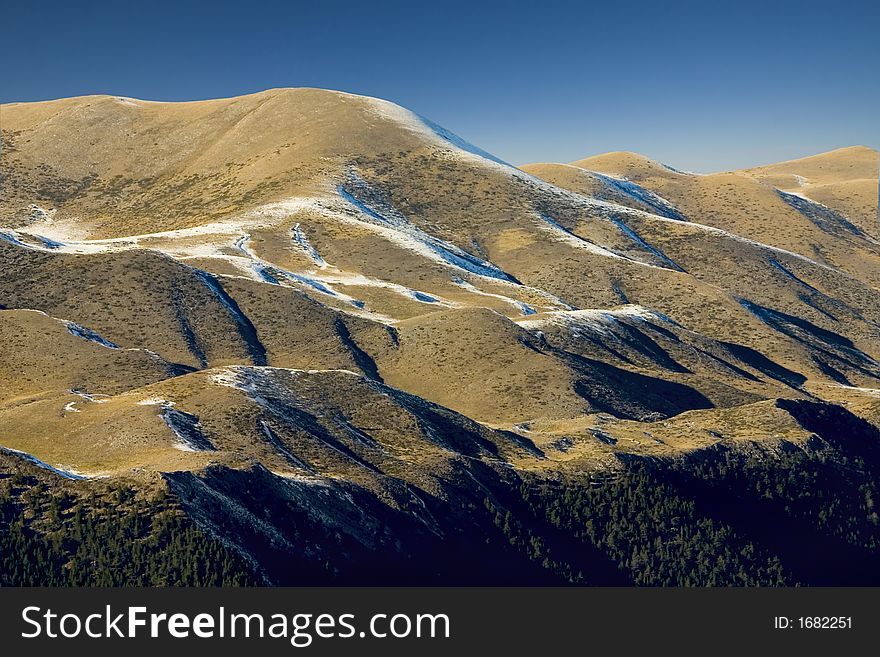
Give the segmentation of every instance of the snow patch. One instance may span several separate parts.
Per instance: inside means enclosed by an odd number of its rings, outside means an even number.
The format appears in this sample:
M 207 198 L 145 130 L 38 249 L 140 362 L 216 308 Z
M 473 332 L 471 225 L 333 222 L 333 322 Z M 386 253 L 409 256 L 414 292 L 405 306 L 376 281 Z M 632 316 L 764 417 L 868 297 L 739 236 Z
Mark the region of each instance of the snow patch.
M 0 230 L 0 240 L 5 241 L 11 244 L 21 248 L 31 249 L 35 248 L 30 245 L 24 243 L 18 238 L 18 234 L 14 231 L 10 230 Z
M 543 222 L 548 225 L 550 230 L 555 233 L 560 240 L 568 243 L 575 247 L 585 249 L 594 254 L 617 259 L 625 260 L 626 258 L 594 243 L 586 240 L 576 235 L 564 227 L 547 214 L 541 213 L 537 214 Z
M 521 301 L 514 301 L 514 305 L 520 310 L 521 314 L 526 316 L 533 315 L 537 314 L 537 312 L 533 307 L 526 303 Z
M 42 244 L 46 248 L 52 250 L 58 250 L 64 248 L 65 244 L 44 236 L 42 235 L 34 235 Z
M 170 406 L 174 406 L 174 402 L 168 401 L 160 397 L 152 397 L 137 401 L 137 405 L 144 406 L 153 406 L 157 405 Z
M 408 293 L 412 298 L 420 302 L 424 303 L 433 304 L 438 303 L 438 299 L 432 296 L 422 292 L 416 290 L 412 290 Z
M 681 221 L 687 221 L 686 217 L 671 203 L 653 192 L 625 178 L 620 178 L 590 170 L 589 173 L 613 189 L 626 196 L 639 202 L 648 207 L 657 214 L 664 217 Z
M 876 397 L 880 398 L 880 389 L 861 387 L 850 386 L 842 385 L 838 384 L 839 387 L 856 392 L 864 394 L 869 396 Z
M 374 98 L 366 98 L 374 112 L 433 142 L 434 144 L 450 150 L 460 156 L 488 162 L 495 166 L 502 167 L 506 170 L 516 170 L 514 167 L 493 155 L 477 147 L 432 121 L 400 106 L 385 100 Z
M 119 349 L 119 346 L 112 342 L 104 338 L 99 334 L 93 330 L 69 321 L 64 321 L 65 325 L 70 333 L 75 336 L 98 344 L 109 349 Z
M 503 166 L 513 168 L 510 164 L 486 151 L 474 145 L 436 123 L 425 117 L 418 115 L 414 115 L 418 120 L 439 138 L 458 149 L 467 153 Z
M 297 284 L 304 285 L 323 294 L 343 300 L 359 308 L 363 308 L 364 304 L 358 300 L 335 290 L 318 277 L 302 273 L 296 273 L 282 269 L 261 258 L 248 246 L 250 235 L 245 233 L 236 240 L 234 245 L 237 250 L 244 254 L 247 259 L 244 266 L 257 275 L 257 280 L 274 285 L 281 285 L 281 278 Z M 324 267 L 328 267 L 327 263 L 320 259 Z
M 2 453 L 18 457 L 48 471 L 70 480 L 81 480 L 88 479 L 88 476 L 77 472 L 71 469 L 63 469 L 54 467 L 26 452 L 5 447 L 0 446 L 0 453 Z
M 240 365 L 231 365 L 224 368 L 211 376 L 211 382 L 215 385 L 228 387 L 248 392 L 253 390 L 253 383 L 248 377 L 262 373 L 285 373 L 297 375 L 302 374 L 312 375 L 329 374 L 343 374 L 359 378 L 364 374 L 345 369 L 312 369 L 284 368 L 267 366 L 263 367 L 256 367 Z M 261 374 L 265 378 L 266 374 Z
M 517 308 L 521 314 L 526 316 L 538 313 L 533 307 L 526 303 L 500 294 L 492 293 L 481 290 L 472 284 L 460 278 L 453 278 L 452 283 L 472 293 L 480 295 L 499 299 Z M 559 304 L 568 309 L 572 308 L 566 304 L 562 304 L 560 300 Z
M 412 289 L 402 285 L 381 279 L 372 278 L 362 274 L 336 273 L 322 273 L 317 277 L 320 281 L 333 285 L 359 287 L 374 287 L 388 290 L 397 294 L 417 300 L 424 303 L 429 303 L 452 307 L 457 307 L 455 303 L 435 295 Z
M 534 331 L 544 329 L 550 325 L 557 325 L 571 330 L 573 334 L 577 336 L 581 330 L 607 335 L 611 335 L 616 324 L 627 318 L 642 321 L 666 324 L 672 326 L 679 327 L 675 321 L 663 313 L 636 305 L 628 305 L 619 308 L 611 309 L 590 309 L 570 311 L 559 311 L 548 313 L 537 319 L 517 320 L 518 324 L 524 328 Z
M 350 173 L 347 181 L 337 187 L 339 195 L 359 212 L 361 216 L 373 220 L 359 223 L 371 224 L 383 230 L 383 234 L 402 246 L 420 254 L 476 275 L 512 282 L 519 282 L 493 264 L 469 253 L 450 243 L 430 235 L 411 223 L 408 219 L 386 201 L 379 192 L 354 173 Z
M 82 398 L 90 402 L 99 404 L 108 402 L 110 396 L 105 394 L 95 393 L 88 393 L 79 389 L 70 389 L 69 392 Z
M 296 223 L 292 230 L 293 239 L 318 267 L 325 268 L 328 266 L 326 262 L 310 242 L 301 228 L 301 223 Z

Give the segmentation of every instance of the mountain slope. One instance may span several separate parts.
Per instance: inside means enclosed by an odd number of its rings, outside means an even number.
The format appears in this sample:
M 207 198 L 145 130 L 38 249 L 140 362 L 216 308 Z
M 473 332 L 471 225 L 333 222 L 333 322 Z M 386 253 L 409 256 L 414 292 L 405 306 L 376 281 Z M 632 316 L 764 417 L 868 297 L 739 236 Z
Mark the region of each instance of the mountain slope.
M 2 105 L 0 220 L 0 419 L 5 459 L 82 487 L 105 481 L 170 495 L 178 512 L 245 561 L 259 582 L 362 581 L 371 566 L 390 576 L 382 550 L 401 558 L 422 581 L 470 581 L 619 581 L 621 574 L 599 547 L 588 548 L 596 576 L 578 577 L 569 536 L 519 493 L 570 478 L 587 488 L 647 457 L 673 462 L 709 450 L 811 453 L 812 424 L 829 412 L 870 433 L 880 375 L 880 245 L 867 224 L 840 205 L 824 205 L 773 186 L 779 176 L 810 175 L 819 194 L 862 183 L 873 156 L 857 148 L 807 162 L 706 176 L 679 172 L 635 154 L 615 153 L 574 163 L 511 167 L 425 119 L 385 101 L 316 89 L 279 89 L 237 98 L 191 103 L 159 103 L 105 96 Z M 553 544 L 554 557 L 521 551 L 532 535 Z M 475 554 L 473 568 L 459 569 L 466 554 Z
M 847 217 L 856 225 L 875 237 L 880 237 L 880 216 L 877 209 L 878 169 L 880 165 L 880 158 L 877 151 L 863 146 L 853 146 L 818 155 L 761 167 L 747 169 L 742 172 L 785 191 L 801 195 L 822 204 Z
M 845 150 L 839 155 L 815 156 L 820 162 L 828 159 L 827 173 L 817 176 L 819 180 L 835 180 L 831 186 L 842 185 L 856 194 L 847 203 L 852 215 L 842 212 L 843 206 L 829 207 L 804 195 L 805 189 L 773 186 L 778 181 L 770 175 L 759 174 L 764 169 L 701 175 L 680 172 L 636 154 L 614 153 L 592 157 L 573 163 L 575 167 L 604 174 L 620 185 L 642 188 L 671 204 L 690 220 L 798 254 L 838 269 L 874 287 L 880 285 L 878 253 L 876 203 L 878 184 L 876 166 L 870 167 L 877 157 L 876 151 L 858 148 Z M 560 165 L 526 165 L 523 170 L 532 172 L 532 167 L 543 167 L 546 180 L 574 189 L 582 183 L 572 181 L 570 172 Z M 846 165 L 832 165 L 835 158 L 845 159 L 848 154 L 855 158 L 851 169 Z M 801 170 L 811 172 L 821 165 L 814 164 Z M 862 176 L 866 179 L 852 179 L 847 176 Z M 830 198 L 820 192 L 822 199 Z M 795 179 L 787 178 L 786 185 Z

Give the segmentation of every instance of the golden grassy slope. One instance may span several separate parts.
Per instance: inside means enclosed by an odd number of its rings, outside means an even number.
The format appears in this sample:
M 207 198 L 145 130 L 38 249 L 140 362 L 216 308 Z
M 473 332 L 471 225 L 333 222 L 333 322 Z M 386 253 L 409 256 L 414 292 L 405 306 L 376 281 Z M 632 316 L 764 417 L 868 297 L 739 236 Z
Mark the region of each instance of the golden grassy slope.
M 103 96 L 2 106 L 4 188 L 0 208 L 0 300 L 10 336 L 65 327 L 26 308 L 86 326 L 124 349 L 113 350 L 73 336 L 72 350 L 20 354 L 44 343 L 20 337 L 9 343 L 10 397 L 30 402 L 0 406 L 9 445 L 89 472 L 202 467 L 214 459 L 238 467 L 258 460 L 278 470 L 291 466 L 257 421 L 273 415 L 278 439 L 329 476 L 373 481 L 376 472 L 328 443 L 324 429 L 371 465 L 416 477 L 418 469 L 464 454 L 483 459 L 507 458 L 529 468 L 577 458 L 604 460 L 616 450 L 643 449 L 642 442 L 611 445 L 596 436 L 595 429 L 632 437 L 643 422 L 676 416 L 662 442 L 648 441 L 652 455 L 705 446 L 713 421 L 732 435 L 774 440 L 775 424 L 745 423 L 741 434 L 728 428 L 774 398 L 821 390 L 835 400 L 844 386 L 875 387 L 880 376 L 880 248 L 836 218 L 809 216 L 754 173 L 688 175 L 631 153 L 613 153 L 568 165 L 540 164 L 517 170 L 481 156 L 401 108 L 373 99 L 313 89 L 288 89 L 200 103 L 158 103 Z M 154 396 L 198 417 L 217 451 L 181 452 L 158 407 L 137 404 Z M 253 385 L 282 399 L 267 409 L 264 396 L 215 383 L 225 366 L 246 367 Z M 338 423 L 320 430 L 307 415 L 324 422 L 357 416 L 359 432 L 392 432 L 378 442 L 394 456 L 388 459 Z M 548 449 L 545 459 L 515 441 L 527 438 L 546 446 L 568 437 L 584 450 Z M 426 431 L 440 412 L 425 399 L 467 415 Z M 438 436 L 468 425 L 466 444 L 437 446 Z M 100 404 L 68 391 L 76 386 L 114 395 Z M 472 444 L 474 431 L 499 449 Z M 521 434 L 494 433 L 474 420 Z M 823 178 L 820 186 L 861 183 Z M 288 369 L 355 372 L 302 374 Z M 687 415 L 692 431 L 676 420 Z
M 350 95 L 313 89 L 281 89 L 235 98 L 203 102 L 161 103 L 106 96 L 96 96 L 37 103 L 17 103 L 3 106 L 4 168 L 9 178 L 5 211 L 30 203 L 47 204 L 59 209 L 58 221 L 77 216 L 88 223 L 77 227 L 93 236 L 111 237 L 193 226 L 257 206 L 268 199 L 310 192 L 325 176 L 337 173 L 352 143 L 367 143 L 383 132 L 372 127 L 383 118 L 364 109 L 366 100 Z
M 880 252 L 876 238 L 876 216 L 877 176 L 876 165 L 871 175 L 871 161 L 877 157 L 876 150 L 857 148 L 833 152 L 830 156 L 816 156 L 805 172 L 821 171 L 816 179 L 833 188 L 819 188 L 818 202 L 850 191 L 856 194 L 847 201 L 862 209 L 855 217 L 845 214 L 843 206 L 829 206 L 842 212 L 845 216 L 828 213 L 821 207 L 794 207 L 799 201 L 796 195 L 782 195 L 772 183 L 777 179 L 765 179 L 753 170 L 702 175 L 679 172 L 640 155 L 622 152 L 595 156 L 572 163 L 576 167 L 628 179 L 661 196 L 677 208 L 691 221 L 721 229 L 759 242 L 794 252 L 844 271 L 874 287 L 880 287 Z M 580 185 L 564 167 L 543 165 L 525 165 L 522 170 L 545 176 L 546 181 L 576 190 Z M 851 167 L 844 162 L 851 155 L 855 160 Z M 848 176 L 871 176 L 865 180 L 848 178 Z M 827 159 L 831 162 L 823 168 L 822 163 Z
M 140 349 L 114 349 L 75 335 L 62 321 L 33 310 L 0 310 L 0 405 L 25 404 L 44 397 L 61 395 L 68 396 L 72 390 L 101 395 L 110 395 L 158 381 L 168 377 L 168 363 L 155 355 Z M 71 396 L 69 400 L 77 400 L 77 396 Z M 70 412 L 76 412 L 76 404 Z
M 862 229 L 876 237 L 880 237 L 880 216 L 878 212 L 878 169 L 880 165 L 880 156 L 876 150 L 862 146 L 854 146 L 804 158 L 742 170 L 746 174 L 784 190 L 801 194 L 840 212 Z
M 772 176 L 803 177 L 802 186 L 830 184 L 856 180 L 877 179 L 880 156 L 876 150 L 863 146 L 852 146 L 798 159 L 745 169 L 742 172 L 761 178 Z M 783 189 L 794 188 L 798 181 L 789 180 L 789 185 L 775 185 Z

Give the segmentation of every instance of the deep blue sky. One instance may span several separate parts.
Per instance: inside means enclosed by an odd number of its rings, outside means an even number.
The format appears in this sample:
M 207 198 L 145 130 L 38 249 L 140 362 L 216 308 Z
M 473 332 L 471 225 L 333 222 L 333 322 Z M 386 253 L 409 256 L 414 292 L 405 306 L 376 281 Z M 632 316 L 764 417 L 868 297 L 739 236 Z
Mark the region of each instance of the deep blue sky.
M 704 172 L 772 162 L 854 144 L 880 146 L 880 4 L 877 0 L 789 1 L 560 1 L 506 2 L 473 0 L 441 2 L 263 1 L 81 1 L 54 2 L 3 0 L 0 69 L 0 102 L 35 100 L 101 92 L 157 100 L 200 99 L 236 95 L 282 86 L 317 86 L 383 97 L 415 110 L 509 162 L 568 161 L 610 150 L 635 150 L 679 168 Z

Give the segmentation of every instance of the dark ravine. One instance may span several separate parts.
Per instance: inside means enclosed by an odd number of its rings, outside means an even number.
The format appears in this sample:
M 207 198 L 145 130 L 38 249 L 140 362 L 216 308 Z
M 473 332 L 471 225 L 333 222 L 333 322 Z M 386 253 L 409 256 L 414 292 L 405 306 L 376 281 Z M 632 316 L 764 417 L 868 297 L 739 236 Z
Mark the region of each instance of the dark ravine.
M 342 344 L 349 352 L 354 362 L 367 377 L 381 383 L 383 380 L 379 372 L 377 364 L 371 356 L 359 346 L 352 336 L 345 322 L 341 317 L 337 317 L 334 321 L 334 328 Z
M 172 301 L 176 317 L 181 333 L 190 352 L 197 362 L 200 368 L 204 369 L 209 366 L 208 359 L 203 346 L 189 319 L 189 316 L 182 297 L 182 291 L 175 288 L 172 292 Z
M 865 238 L 864 232 L 839 213 L 825 206 L 798 195 L 778 190 L 778 194 L 785 203 L 799 212 L 822 230 L 832 234 L 841 234 Z
M 199 279 L 212 293 L 228 311 L 237 325 L 239 333 L 246 346 L 254 365 L 263 366 L 268 364 L 266 349 L 259 339 L 256 328 L 250 320 L 242 311 L 235 300 L 224 289 L 217 276 L 198 270 L 197 275 Z
M 162 409 L 161 416 L 166 424 L 180 441 L 182 447 L 195 451 L 216 451 L 216 448 L 204 434 L 198 416 L 174 408 L 169 404 L 165 404 Z
M 821 327 L 805 319 L 777 310 L 754 303 L 745 299 L 740 299 L 740 304 L 769 327 L 799 343 L 809 351 L 814 360 L 819 360 L 833 370 L 841 370 L 845 372 L 853 372 L 880 380 L 880 364 L 859 348 L 848 338 L 833 331 Z M 830 378 L 839 380 L 839 376 L 835 375 Z

